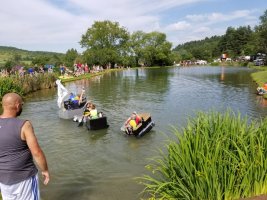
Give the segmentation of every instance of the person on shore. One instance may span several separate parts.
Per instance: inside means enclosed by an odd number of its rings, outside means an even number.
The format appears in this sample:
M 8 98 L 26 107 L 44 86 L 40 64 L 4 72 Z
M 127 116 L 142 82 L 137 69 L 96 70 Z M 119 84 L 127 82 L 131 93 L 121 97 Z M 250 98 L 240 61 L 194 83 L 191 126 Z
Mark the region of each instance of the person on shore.
M 40 198 L 38 178 L 38 171 L 37 167 L 39 168 L 44 179 L 43 182 L 46 186 L 50 180 L 50 176 L 45 155 L 39 145 L 32 125 L 30 121 L 17 118 L 21 113 L 23 104 L 21 96 L 15 93 L 8 93 L 3 96 L 2 102 L 3 112 L 0 116 L 0 189 L 3 199 L 26 200 L 39 200 Z M 35 165 L 33 160 L 35 160 L 36 165 Z

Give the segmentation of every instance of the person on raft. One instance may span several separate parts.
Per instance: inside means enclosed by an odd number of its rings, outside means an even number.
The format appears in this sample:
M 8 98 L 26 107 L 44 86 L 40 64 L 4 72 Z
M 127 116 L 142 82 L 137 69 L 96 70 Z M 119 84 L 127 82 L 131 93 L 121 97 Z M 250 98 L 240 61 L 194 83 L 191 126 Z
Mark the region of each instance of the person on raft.
M 135 129 L 136 131 L 137 126 L 141 123 L 142 119 L 138 114 L 134 111 L 131 116 L 127 119 L 124 125 L 127 133 L 130 134 L 132 134 Z
M 82 103 L 83 100 L 83 96 L 85 92 L 84 88 L 82 88 L 82 91 L 80 95 L 75 95 L 72 91 L 70 94 L 69 98 L 68 102 L 69 100 L 70 109 L 75 109 L 79 108 L 81 103 Z

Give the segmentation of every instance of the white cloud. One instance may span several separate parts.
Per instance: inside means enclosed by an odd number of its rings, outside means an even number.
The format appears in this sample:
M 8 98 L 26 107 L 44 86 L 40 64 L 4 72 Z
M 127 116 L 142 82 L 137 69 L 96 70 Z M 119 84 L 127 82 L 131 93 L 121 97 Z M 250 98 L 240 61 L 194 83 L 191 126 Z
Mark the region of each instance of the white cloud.
M 185 18 L 190 21 L 197 23 L 202 22 L 206 24 L 211 24 L 223 22 L 230 21 L 238 19 L 250 20 L 256 18 L 252 15 L 257 11 L 255 10 L 236 10 L 236 11 L 225 13 L 212 12 L 212 13 L 197 15 L 187 15 Z
M 31 44 L 40 46 L 42 50 L 44 45 L 49 51 L 49 44 L 54 45 L 51 49 L 57 45 L 61 45 L 65 42 L 77 43 L 80 39 L 82 32 L 86 31 L 86 24 L 89 24 L 85 17 L 80 16 L 76 16 L 63 10 L 55 8 L 55 7 L 40 0 L 22 0 L 20 1 L 10 0 L 5 2 L 4 6 L 0 8 L 0 22 L 1 26 L 0 33 L 0 44 L 5 43 L 9 43 L 14 45 L 18 47 L 26 45 L 26 46 L 30 46 Z
M 196 15 L 191 14 L 179 16 L 179 11 L 174 17 L 170 11 L 183 6 L 189 7 L 191 4 L 195 5 L 199 2 L 207 2 L 210 0 L 115 0 L 111 1 L 103 0 L 59 0 L 9 0 L 1 2 L 0 13 L 0 22 L 1 26 L 0 33 L 0 45 L 13 46 L 30 50 L 41 50 L 65 52 L 70 48 L 80 49 L 79 41 L 88 28 L 97 20 L 108 20 L 115 21 L 126 28 L 131 32 L 141 30 L 146 32 L 159 31 L 166 33 L 168 39 L 176 45 L 181 41 L 188 41 L 193 38 L 197 39 L 201 36 L 212 35 L 219 33 L 223 34 L 227 27 L 222 27 L 216 30 L 213 26 L 225 22 L 230 22 L 236 19 L 243 19 L 248 23 L 257 22 L 255 16 L 255 10 L 241 10 L 218 13 L 214 12 Z M 189 9 L 187 13 L 194 13 L 194 10 Z
M 212 32 L 210 27 L 202 26 L 204 27 L 198 27 L 198 28 L 193 30 L 194 33 L 207 33 Z
M 244 24 L 238 24 L 238 26 L 249 25 L 253 27 L 257 22 L 255 15 L 256 10 L 236 10 L 236 11 L 220 13 L 214 12 L 196 15 L 186 15 L 183 21 L 179 21 L 170 25 L 166 26 L 164 30 L 167 32 L 171 42 L 173 42 L 174 46 L 178 44 L 187 42 L 195 40 L 200 40 L 206 38 L 204 37 L 209 37 L 217 35 L 221 35 L 225 34 L 226 29 L 230 26 L 236 26 L 235 21 L 238 20 L 242 20 Z
M 167 31 L 185 31 L 192 27 L 191 24 L 185 21 L 181 21 L 177 22 L 173 24 L 168 25 L 166 28 Z

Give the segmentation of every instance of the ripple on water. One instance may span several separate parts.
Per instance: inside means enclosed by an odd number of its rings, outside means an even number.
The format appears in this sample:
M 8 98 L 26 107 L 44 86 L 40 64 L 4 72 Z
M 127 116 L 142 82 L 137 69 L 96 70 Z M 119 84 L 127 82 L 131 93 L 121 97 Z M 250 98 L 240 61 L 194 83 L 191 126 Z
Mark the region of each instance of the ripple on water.
M 149 162 L 148 158 L 158 155 L 157 149 L 165 147 L 165 135 L 172 135 L 172 127 L 181 128 L 185 126 L 189 116 L 194 116 L 196 112 L 213 109 L 222 112 L 228 107 L 254 118 L 266 116 L 267 112 L 267 103 L 255 95 L 255 88 L 251 86 L 250 70 L 242 68 L 198 67 L 191 67 L 187 68 L 162 68 L 150 70 L 145 69 L 121 71 L 111 73 L 92 79 L 66 83 L 66 87 L 70 90 L 79 92 L 84 85 L 86 89 L 86 96 L 97 105 L 97 109 L 103 111 L 108 118 L 109 128 L 104 130 L 96 131 L 89 131 L 84 127 L 77 127 L 77 123 L 67 120 L 59 119 L 57 115 L 56 96 L 56 90 L 45 94 L 37 93 L 27 100 L 24 109 L 23 116 L 33 121 L 37 136 L 48 160 L 52 175 L 51 183 L 46 187 L 41 186 L 41 194 L 44 199 L 88 199 L 92 200 L 105 199 L 115 200 L 119 199 L 136 200 L 143 187 L 134 181 L 134 177 L 147 173 L 145 167 Z M 153 130 L 140 139 L 123 135 L 120 128 L 133 110 L 140 112 L 149 112 L 156 124 Z

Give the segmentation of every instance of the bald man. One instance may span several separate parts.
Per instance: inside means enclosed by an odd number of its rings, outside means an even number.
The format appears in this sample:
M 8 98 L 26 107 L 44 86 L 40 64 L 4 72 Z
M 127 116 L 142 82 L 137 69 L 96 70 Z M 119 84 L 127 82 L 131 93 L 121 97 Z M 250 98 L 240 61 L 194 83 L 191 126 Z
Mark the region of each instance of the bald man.
M 40 197 L 38 179 L 38 171 L 33 160 L 34 159 L 44 178 L 44 184 L 47 185 L 49 181 L 49 173 L 46 158 L 42 150 L 39 145 L 30 121 L 17 118 L 21 113 L 23 104 L 22 98 L 17 93 L 8 93 L 3 96 L 2 102 L 3 112 L 0 116 L 0 188 L 3 199 L 14 200 L 38 200 Z

